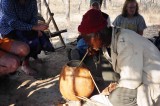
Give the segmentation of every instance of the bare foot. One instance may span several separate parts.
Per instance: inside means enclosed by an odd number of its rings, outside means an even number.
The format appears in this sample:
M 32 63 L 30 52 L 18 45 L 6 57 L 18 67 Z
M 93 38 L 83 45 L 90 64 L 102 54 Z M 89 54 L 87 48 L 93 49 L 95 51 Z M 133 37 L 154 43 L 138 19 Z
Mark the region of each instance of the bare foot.
M 25 74 L 33 76 L 36 76 L 37 74 L 37 72 L 30 67 L 26 65 L 22 65 L 21 69 L 22 69 L 23 72 L 25 72 Z

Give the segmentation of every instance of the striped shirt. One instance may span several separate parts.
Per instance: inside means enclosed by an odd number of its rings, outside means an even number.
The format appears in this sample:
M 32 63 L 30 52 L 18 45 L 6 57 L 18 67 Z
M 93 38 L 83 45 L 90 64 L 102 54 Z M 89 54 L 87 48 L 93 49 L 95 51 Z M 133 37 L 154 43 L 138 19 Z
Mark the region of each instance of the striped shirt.
M 146 28 L 147 28 L 146 24 L 144 19 L 141 15 L 135 16 L 132 18 L 122 17 L 124 16 L 120 15 L 114 20 L 113 24 L 114 26 L 118 26 L 123 28 L 132 30 L 136 32 L 141 31 L 142 31 Z
M 38 21 L 37 20 L 37 1 L 35 0 L 26 0 L 26 3 L 25 4 L 21 4 L 17 1 L 19 0 L 0 0 L 0 32 L 2 35 L 6 35 L 12 31 L 15 30 L 31 30 L 34 24 L 35 25 L 36 25 Z

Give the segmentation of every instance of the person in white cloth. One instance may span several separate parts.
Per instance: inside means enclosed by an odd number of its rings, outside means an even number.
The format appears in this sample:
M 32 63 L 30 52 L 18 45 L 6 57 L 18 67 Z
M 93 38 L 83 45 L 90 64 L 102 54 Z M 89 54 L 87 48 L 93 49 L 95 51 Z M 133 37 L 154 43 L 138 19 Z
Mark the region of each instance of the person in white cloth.
M 111 103 L 114 106 L 158 106 L 157 102 L 159 101 L 160 93 L 160 53 L 156 46 L 151 42 L 147 39 L 141 36 L 132 30 L 114 27 L 107 27 L 107 23 L 106 21 L 99 10 L 91 9 L 85 13 L 82 20 L 80 25 L 78 26 L 78 30 L 82 35 L 82 36 L 88 44 L 90 48 L 89 51 L 98 51 L 101 47 L 106 57 L 106 52 L 107 52 L 106 48 L 109 47 L 111 48 L 111 58 L 112 64 L 114 71 L 120 74 L 120 78 L 117 85 L 109 92 L 109 96 L 106 97 L 107 101 Z M 99 101 L 101 100 L 96 100 Z

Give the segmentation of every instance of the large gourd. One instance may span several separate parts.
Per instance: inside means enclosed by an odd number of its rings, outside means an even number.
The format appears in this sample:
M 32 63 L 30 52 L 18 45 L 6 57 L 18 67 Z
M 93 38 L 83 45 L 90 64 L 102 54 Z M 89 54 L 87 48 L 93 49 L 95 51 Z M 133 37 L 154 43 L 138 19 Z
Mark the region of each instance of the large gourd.
M 60 75 L 59 84 L 60 91 L 64 98 L 68 99 L 69 100 L 80 100 L 75 96 L 84 97 L 89 97 L 93 91 L 94 89 L 94 84 L 91 77 L 89 73 L 89 69 L 86 68 L 84 64 L 83 63 L 80 67 L 79 65 L 80 61 L 76 60 L 71 60 L 73 61 L 68 62 L 63 68 Z

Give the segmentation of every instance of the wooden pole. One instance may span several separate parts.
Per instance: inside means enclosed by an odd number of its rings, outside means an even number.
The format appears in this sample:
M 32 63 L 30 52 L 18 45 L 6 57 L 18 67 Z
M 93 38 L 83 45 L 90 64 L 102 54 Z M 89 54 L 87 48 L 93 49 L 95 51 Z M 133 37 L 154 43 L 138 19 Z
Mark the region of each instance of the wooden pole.
M 58 27 L 53 17 L 53 14 L 50 9 L 46 1 L 47 0 L 44 0 L 44 3 L 46 7 L 49 14 L 50 18 L 51 19 L 56 30 L 57 31 L 59 31 Z M 63 45 L 66 47 L 65 43 L 60 33 L 59 37 Z

